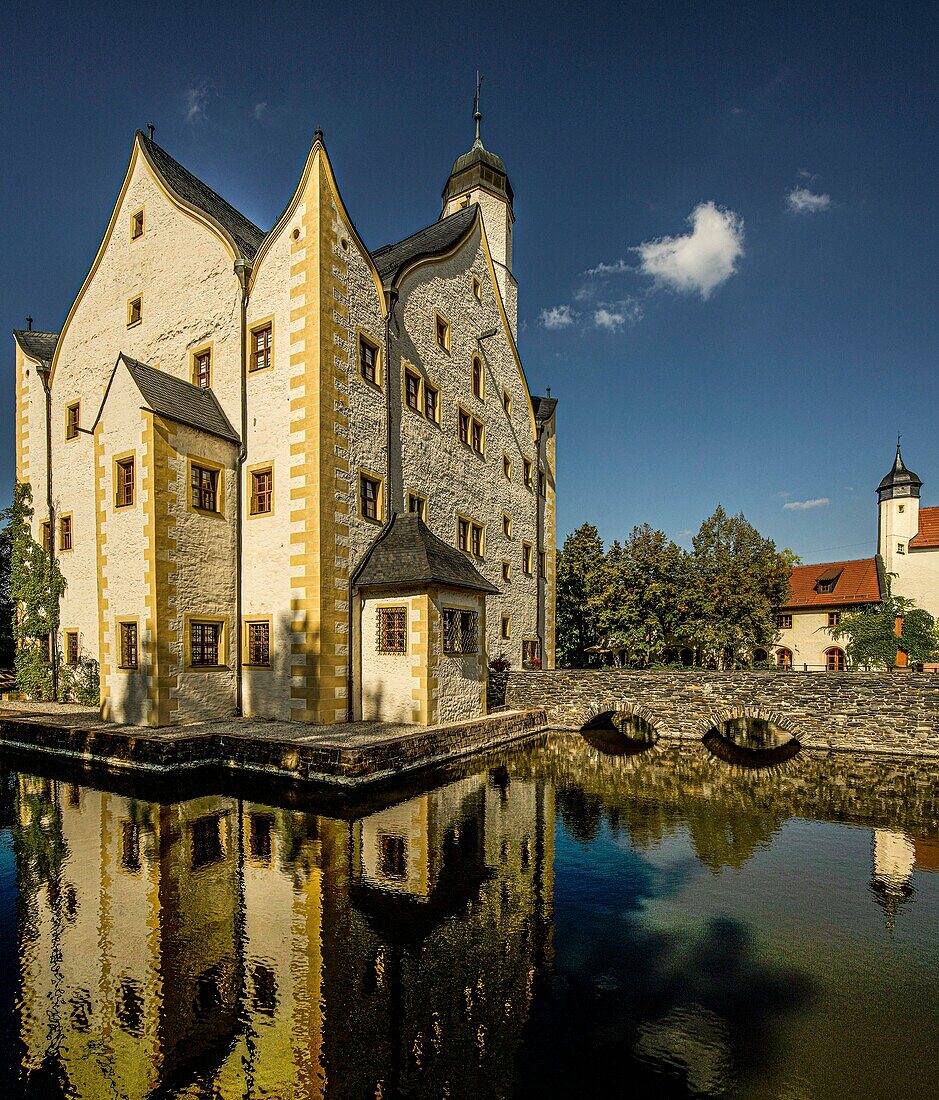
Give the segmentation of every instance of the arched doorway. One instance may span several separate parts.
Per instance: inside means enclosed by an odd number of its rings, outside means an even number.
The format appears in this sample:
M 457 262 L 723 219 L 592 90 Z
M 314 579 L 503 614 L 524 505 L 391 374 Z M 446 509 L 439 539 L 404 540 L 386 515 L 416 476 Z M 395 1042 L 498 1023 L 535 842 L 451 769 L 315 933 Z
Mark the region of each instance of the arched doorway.
M 843 650 L 837 647 L 832 647 L 825 651 L 826 672 L 837 672 L 844 671 L 845 667 L 845 655 Z
M 786 648 L 779 648 L 776 652 L 776 664 L 779 669 L 786 671 L 791 670 L 792 666 L 792 651 Z

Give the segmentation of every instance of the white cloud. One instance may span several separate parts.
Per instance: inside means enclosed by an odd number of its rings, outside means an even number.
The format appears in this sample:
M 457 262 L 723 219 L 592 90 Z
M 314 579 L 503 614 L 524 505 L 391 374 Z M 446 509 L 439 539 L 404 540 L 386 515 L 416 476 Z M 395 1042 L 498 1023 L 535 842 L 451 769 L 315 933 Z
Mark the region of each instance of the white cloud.
M 563 304 L 547 309 L 543 309 L 539 316 L 539 321 L 544 328 L 551 330 L 556 330 L 573 326 L 576 315 L 569 305 Z
M 188 88 L 184 95 L 184 111 L 185 121 L 189 124 L 197 124 L 205 120 L 210 88 L 207 82 L 203 81 L 199 84 Z
M 815 193 L 805 187 L 795 187 L 787 195 L 787 204 L 790 211 L 796 214 L 812 214 L 827 211 L 831 206 L 832 201 L 829 194 Z
M 267 107 L 267 101 L 262 101 L 255 104 L 253 108 L 253 115 L 256 120 L 260 120 L 265 114 Z
M 783 506 L 785 510 L 807 510 L 827 506 L 831 503 L 829 498 L 814 498 L 801 501 L 787 501 Z
M 603 277 L 631 272 L 634 270 L 634 265 L 629 264 L 625 259 L 619 259 L 610 264 L 602 262 L 592 268 L 586 270 L 583 274 L 585 278 L 592 278 Z
M 712 201 L 698 204 L 688 219 L 692 231 L 682 236 L 665 237 L 644 243 L 635 248 L 641 259 L 641 270 L 661 284 L 682 292 L 697 292 L 705 299 L 735 272 L 737 263 L 743 252 L 744 225 L 742 219 L 732 211 L 720 209 Z
M 612 332 L 617 331 L 625 325 L 638 323 L 642 316 L 642 308 L 639 302 L 632 298 L 627 298 L 615 303 L 600 303 L 593 313 L 592 322 L 597 328 Z

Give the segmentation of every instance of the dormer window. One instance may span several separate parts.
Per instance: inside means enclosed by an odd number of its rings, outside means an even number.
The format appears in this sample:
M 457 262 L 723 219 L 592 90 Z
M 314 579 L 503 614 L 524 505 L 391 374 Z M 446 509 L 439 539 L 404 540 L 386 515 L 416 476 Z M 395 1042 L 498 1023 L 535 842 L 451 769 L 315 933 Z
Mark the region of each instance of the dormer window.
M 834 592 L 836 582 L 833 580 L 819 580 L 816 586 L 816 592 L 820 594 L 829 594 Z
M 816 594 L 830 594 L 834 592 L 839 579 L 843 571 L 841 568 L 836 567 L 828 569 L 819 576 L 816 581 L 815 590 Z

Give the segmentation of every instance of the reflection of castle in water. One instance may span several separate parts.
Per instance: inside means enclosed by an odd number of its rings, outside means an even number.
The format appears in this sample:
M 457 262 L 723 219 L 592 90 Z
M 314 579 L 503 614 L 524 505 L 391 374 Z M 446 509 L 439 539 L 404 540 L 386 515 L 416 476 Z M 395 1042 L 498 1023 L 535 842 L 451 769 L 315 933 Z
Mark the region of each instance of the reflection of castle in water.
M 885 911 L 887 931 L 893 935 L 900 910 L 914 895 L 913 874 L 917 871 L 939 872 L 939 841 L 925 838 L 915 838 L 900 830 L 879 828 L 873 831 L 872 850 L 872 870 L 871 889 Z
M 29 777 L 20 778 L 15 832 L 21 897 L 22 981 L 21 1031 L 28 1070 L 67 1082 L 74 1094 L 137 1096 L 199 1082 L 215 1096 L 259 1095 L 293 1097 L 394 1095 L 400 1091 L 488 1093 L 511 1076 L 511 1066 L 527 1015 L 536 973 L 548 958 L 553 856 L 553 793 L 543 782 L 516 779 L 499 769 L 463 779 L 351 823 L 213 796 L 167 806 Z

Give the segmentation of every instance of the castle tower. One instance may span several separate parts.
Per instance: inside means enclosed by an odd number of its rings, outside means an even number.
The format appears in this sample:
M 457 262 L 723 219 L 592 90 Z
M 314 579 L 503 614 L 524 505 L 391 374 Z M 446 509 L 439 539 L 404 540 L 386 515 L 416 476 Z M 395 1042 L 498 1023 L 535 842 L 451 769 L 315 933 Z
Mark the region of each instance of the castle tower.
M 871 889 L 885 913 L 885 920 L 888 933 L 893 936 L 897 916 L 904 903 L 912 896 L 914 889 L 911 882 L 915 864 L 915 848 L 913 842 L 905 832 L 889 829 L 875 829 L 873 833 Z
M 877 491 L 879 503 L 878 532 L 878 551 L 883 559 L 885 572 L 903 575 L 908 543 L 919 531 L 919 501 L 922 482 L 916 474 L 906 468 L 901 456 L 900 443 L 898 438 L 896 457 L 892 468 L 879 484 Z
M 475 202 L 480 206 L 498 284 L 513 333 L 517 341 L 517 284 L 512 272 L 512 229 L 514 221 L 513 201 L 514 195 L 502 158 L 484 148 L 480 135 L 481 113 L 479 109 L 479 86 L 482 80 L 478 80 L 474 102 L 475 140 L 470 150 L 456 159 L 442 193 L 442 219 Z

